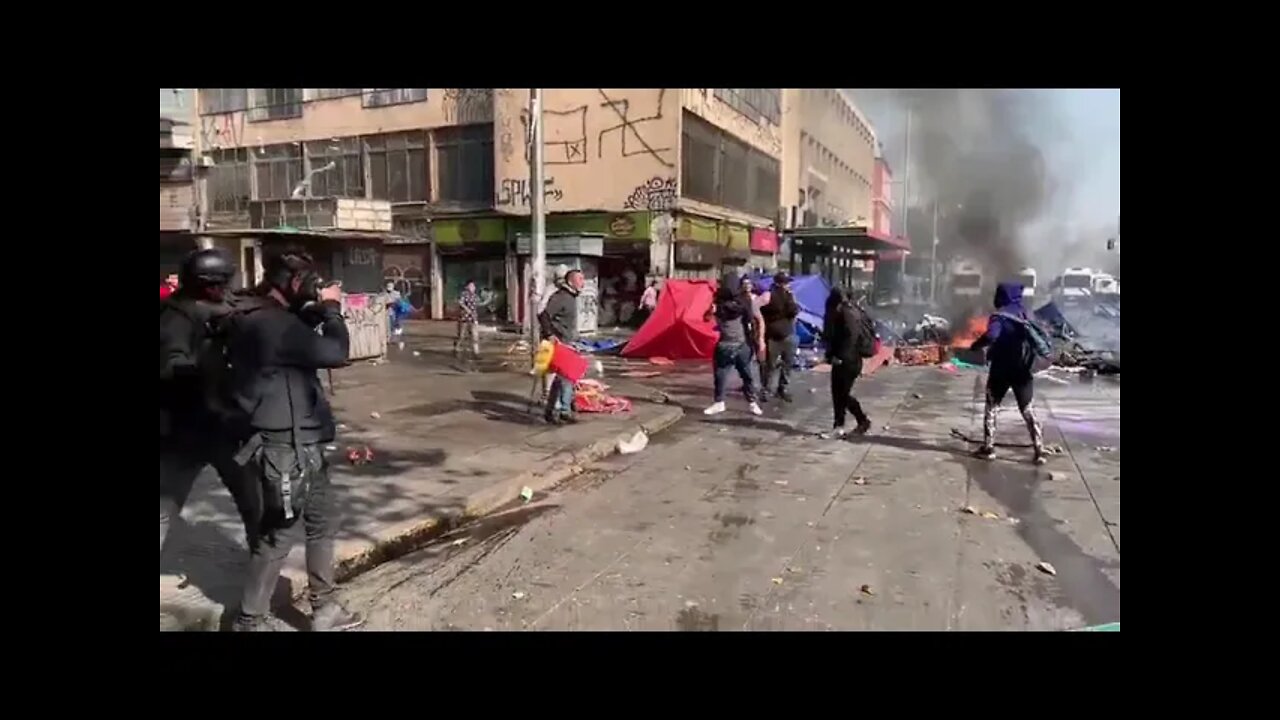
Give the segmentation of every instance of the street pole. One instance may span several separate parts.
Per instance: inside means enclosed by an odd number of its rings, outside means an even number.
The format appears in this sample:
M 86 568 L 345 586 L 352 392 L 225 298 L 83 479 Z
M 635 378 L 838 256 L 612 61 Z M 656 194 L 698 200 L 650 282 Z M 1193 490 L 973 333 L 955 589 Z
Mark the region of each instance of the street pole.
M 529 141 L 531 146 L 530 159 L 530 207 L 531 211 L 532 279 L 530 290 L 529 313 L 531 320 L 531 351 L 536 354 L 540 338 L 540 331 L 537 316 L 545 287 L 546 265 L 546 243 L 544 205 L 544 156 L 542 114 L 542 90 L 534 88 L 530 92 L 530 124 Z
M 933 213 L 932 243 L 930 259 L 930 287 L 929 299 L 931 310 L 935 304 L 936 300 L 935 286 L 936 282 L 936 253 L 939 242 L 938 235 L 938 201 L 935 197 Z
M 911 109 L 907 107 L 906 116 L 906 124 L 904 148 L 904 174 L 903 183 L 904 191 L 902 207 L 902 226 L 901 233 L 903 237 L 909 237 L 907 224 L 909 199 L 911 118 Z M 899 297 L 905 299 L 905 282 L 907 259 L 907 253 L 904 249 L 902 256 Z

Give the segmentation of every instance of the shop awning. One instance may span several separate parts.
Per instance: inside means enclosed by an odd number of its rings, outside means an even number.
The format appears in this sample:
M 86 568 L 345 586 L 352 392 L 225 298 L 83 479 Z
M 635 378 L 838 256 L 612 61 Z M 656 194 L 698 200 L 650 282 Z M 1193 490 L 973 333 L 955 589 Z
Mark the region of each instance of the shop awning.
M 264 229 L 249 228 L 216 230 L 198 233 L 196 235 L 215 237 L 238 237 L 257 238 L 261 237 L 280 238 L 292 237 L 342 239 L 376 240 L 402 244 L 427 242 L 425 240 L 388 232 L 363 231 L 340 229 L 302 229 L 285 226 L 276 228 Z
M 846 252 L 865 253 L 910 250 L 910 241 L 902 236 L 893 237 L 877 232 L 865 227 L 853 226 L 851 227 L 801 227 L 784 231 L 784 235 L 791 238 L 795 249 L 802 247 L 812 250 L 818 250 L 823 248 L 838 249 Z

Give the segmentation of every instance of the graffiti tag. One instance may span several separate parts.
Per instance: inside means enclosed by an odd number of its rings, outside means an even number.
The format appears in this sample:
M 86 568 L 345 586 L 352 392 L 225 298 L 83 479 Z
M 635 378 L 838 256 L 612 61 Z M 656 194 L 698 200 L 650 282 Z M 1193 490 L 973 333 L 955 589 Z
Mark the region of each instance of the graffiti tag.
M 512 206 L 526 207 L 530 205 L 531 197 L 528 179 L 505 179 L 501 182 L 499 190 L 495 195 L 495 205 L 499 207 Z M 562 190 L 555 187 L 555 177 L 546 177 L 544 181 L 544 199 L 548 201 L 558 201 L 563 199 L 564 194 Z
M 666 178 L 655 176 L 636 188 L 624 202 L 624 207 L 628 209 L 659 211 L 671 210 L 676 207 L 678 193 L 677 182 L 675 178 Z

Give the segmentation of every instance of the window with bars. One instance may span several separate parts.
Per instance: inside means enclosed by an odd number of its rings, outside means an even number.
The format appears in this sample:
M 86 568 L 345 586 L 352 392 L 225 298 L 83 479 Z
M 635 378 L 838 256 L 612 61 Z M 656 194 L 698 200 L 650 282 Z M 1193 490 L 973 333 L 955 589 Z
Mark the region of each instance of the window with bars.
M 310 183 L 310 197 L 338 197 L 361 198 L 365 197 L 364 174 L 360 138 L 344 138 L 339 140 L 312 142 L 307 143 L 305 148 L 311 172 Z M 333 168 L 329 170 L 322 170 L 332 162 Z
M 719 167 L 719 133 L 715 128 L 695 115 L 686 111 L 683 115 L 681 156 L 682 160 L 680 189 L 683 196 L 704 202 L 715 203 L 719 201 L 718 173 Z
M 261 200 L 285 199 L 291 197 L 293 190 L 303 180 L 303 162 L 299 146 L 289 143 L 273 145 L 254 150 L 252 154 L 252 161 L 257 182 L 256 199 Z
M 378 107 L 424 101 L 427 99 L 427 89 L 364 89 L 363 94 L 363 107 Z
M 682 142 L 681 194 L 685 197 L 722 206 L 772 219 L 777 211 L 780 194 L 780 178 L 778 161 L 746 144 L 687 111 L 684 115 Z
M 781 104 L 781 89 L 715 89 L 714 96 L 732 107 L 737 111 L 758 124 L 764 119 L 776 125 L 780 124 Z
M 780 179 L 779 164 L 777 160 L 762 153 L 753 150 L 750 157 L 752 166 L 751 177 L 752 182 L 750 211 L 759 216 L 770 218 L 777 212 L 780 200 Z
M 212 89 L 200 89 L 200 114 L 217 114 L 247 110 L 248 89 L 236 89 L 214 88 Z
M 210 212 L 247 214 L 251 195 L 250 173 L 251 169 L 247 148 L 214 149 L 209 154 L 215 164 L 208 171 L 207 182 Z
M 253 105 L 249 111 L 249 121 L 264 121 L 300 117 L 302 113 L 303 95 L 303 89 L 287 88 L 253 89 Z
M 437 200 L 443 203 L 490 204 L 494 201 L 494 127 L 492 123 L 441 128 L 435 131 L 435 145 L 437 172 L 439 184 Z
M 749 149 L 747 145 L 735 139 L 722 135 L 721 150 L 721 168 L 719 174 L 721 181 L 721 191 L 720 204 L 727 207 L 743 210 L 749 210 L 752 204 L 749 195 L 749 175 L 748 163 Z
M 370 136 L 363 138 L 365 150 L 368 157 L 372 198 L 397 202 L 428 201 L 430 192 L 425 132 L 418 131 Z
M 310 89 L 307 99 L 318 100 L 332 99 L 360 95 L 364 92 L 362 89 Z

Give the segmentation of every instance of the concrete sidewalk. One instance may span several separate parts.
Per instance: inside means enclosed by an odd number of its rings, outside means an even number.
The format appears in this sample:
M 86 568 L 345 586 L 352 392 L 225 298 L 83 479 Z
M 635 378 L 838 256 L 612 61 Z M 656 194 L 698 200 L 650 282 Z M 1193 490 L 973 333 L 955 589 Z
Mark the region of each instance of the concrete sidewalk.
M 537 409 L 529 410 L 532 377 L 502 368 L 507 358 L 489 357 L 482 372 L 464 373 L 438 361 L 437 354 L 408 339 L 404 351 L 393 350 L 389 363 L 356 365 L 333 373 L 335 393 L 331 399 L 340 422 L 339 436 L 329 453 L 335 483 L 340 489 L 344 515 L 338 538 L 339 581 L 395 556 L 461 519 L 480 516 L 517 498 L 524 486 L 541 491 L 580 471 L 582 466 L 614 452 L 617 440 L 641 429 L 656 433 L 679 420 L 683 413 L 679 406 L 648 402 L 648 389 L 625 379 L 606 379 L 613 391 L 634 400 L 633 411 L 615 416 L 584 415 L 577 426 L 554 427 L 544 424 Z M 229 496 L 210 470 L 197 483 L 161 559 L 161 629 L 216 629 L 222 622 L 222 609 L 236 606 L 248 556 L 242 531 Z M 291 555 L 275 599 L 281 604 L 306 592 L 303 548 L 299 545 Z M 345 458 L 349 448 L 371 448 L 374 461 L 354 466 Z

